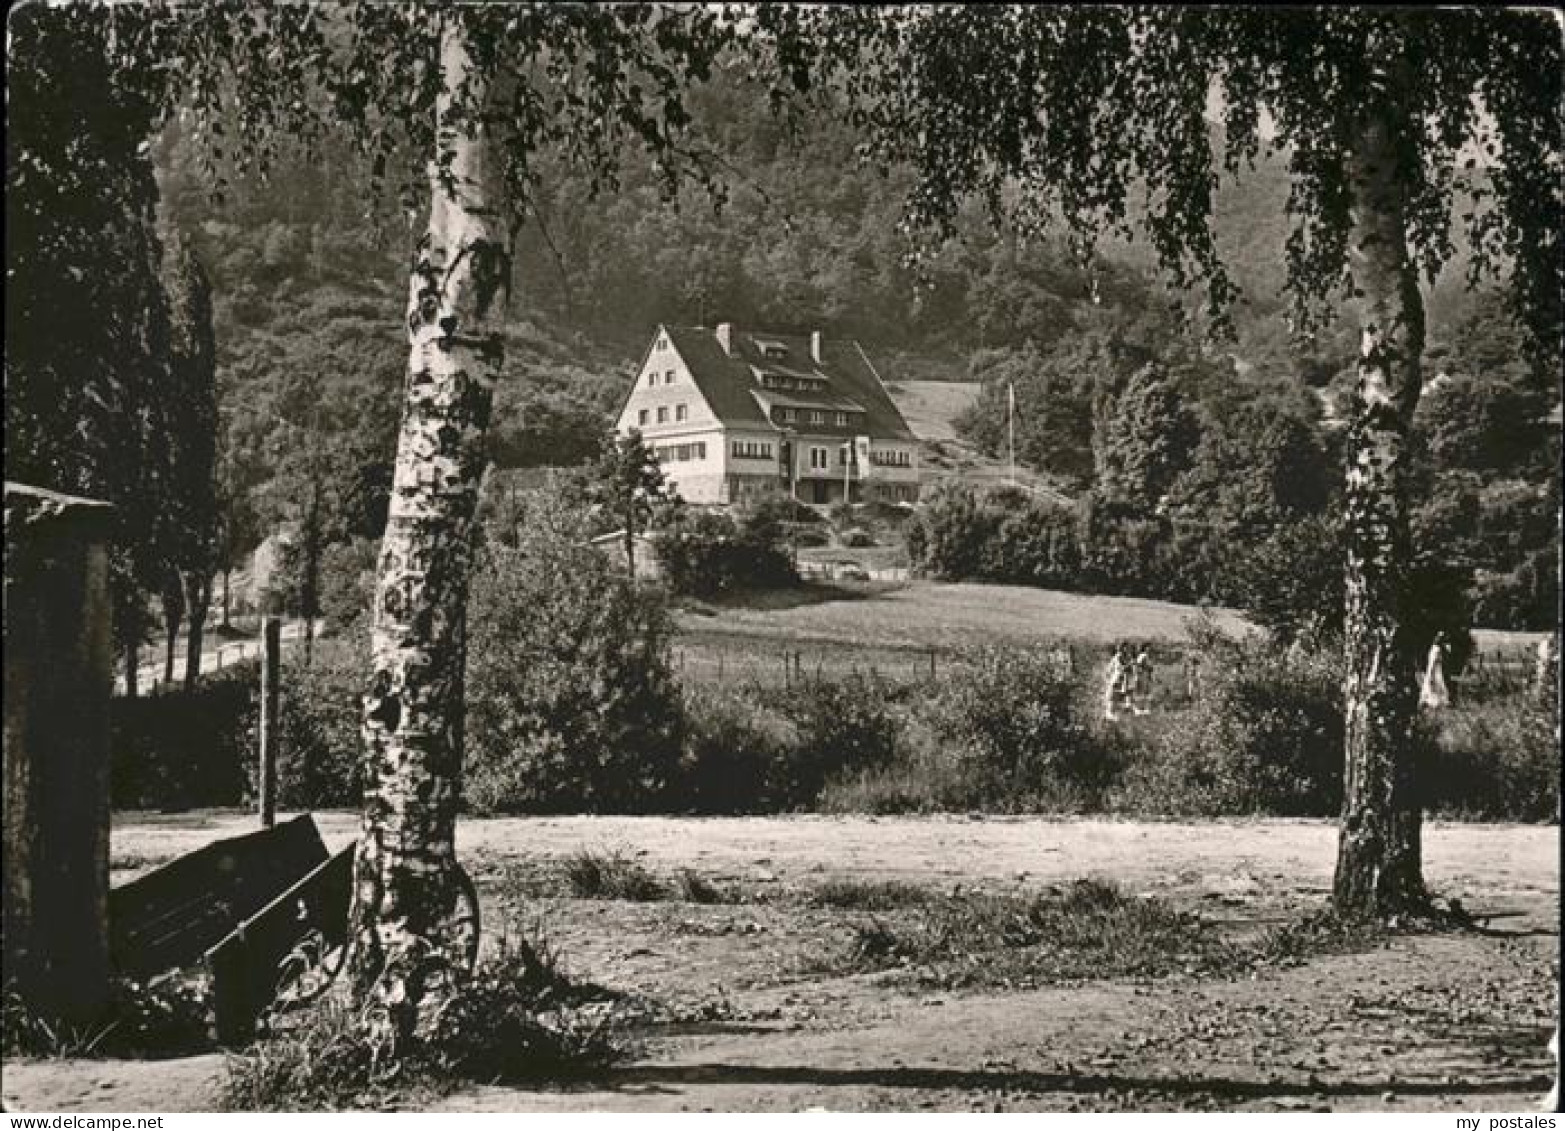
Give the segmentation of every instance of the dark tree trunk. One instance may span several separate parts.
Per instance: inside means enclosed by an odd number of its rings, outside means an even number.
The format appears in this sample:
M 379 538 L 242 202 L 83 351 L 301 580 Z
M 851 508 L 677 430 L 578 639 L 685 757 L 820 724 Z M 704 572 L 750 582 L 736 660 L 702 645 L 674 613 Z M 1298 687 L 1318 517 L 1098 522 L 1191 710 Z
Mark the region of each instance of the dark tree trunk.
M 627 568 L 630 576 L 633 581 L 636 575 L 635 566 L 635 516 L 634 507 L 627 508 L 625 528 L 625 543 Z
M 1398 120 L 1387 99 L 1365 113 L 1348 171 L 1352 203 L 1352 277 L 1360 297 L 1361 340 L 1347 473 L 1345 655 L 1346 768 L 1334 894 L 1337 911 L 1351 917 L 1383 916 L 1422 908 L 1428 901 L 1421 874 L 1421 807 L 1414 779 L 1411 734 L 1416 712 L 1415 661 L 1403 624 L 1402 607 L 1410 556 L 1406 471 L 1408 433 L 1421 390 L 1420 360 L 1424 342 L 1423 307 L 1407 245 L 1402 191 L 1395 167 Z
M 487 105 L 491 94 L 472 61 L 456 8 L 444 15 L 439 48 L 444 87 L 437 104 L 438 145 L 452 154 L 449 181 L 432 170 L 430 220 L 410 282 L 408 317 L 410 357 L 389 512 L 379 560 L 373 617 L 371 682 L 364 700 L 365 799 L 355 878 L 353 985 L 361 998 L 380 1007 L 396 1039 L 418 1034 L 435 1018 L 447 984 L 441 964 L 428 961 L 456 899 L 454 833 L 459 796 L 463 725 L 464 614 L 470 570 L 470 534 L 484 462 L 483 440 L 502 356 L 499 319 L 510 266 L 508 231 L 498 211 L 498 160 L 490 135 L 467 116 L 461 123 L 452 118 L 453 90 L 465 87 L 467 105 Z
M 173 582 L 167 585 L 161 597 L 166 633 L 163 684 L 168 685 L 173 683 L 177 651 L 177 639 L 179 628 L 182 622 L 184 609 L 184 599 L 177 582 Z
M 123 649 L 123 661 L 125 669 L 126 689 L 126 697 L 133 699 L 138 696 L 138 680 L 139 650 L 136 644 L 127 642 Z
M 199 678 L 201 667 L 201 654 L 204 641 L 204 624 L 209 611 L 212 583 L 212 577 L 201 572 L 188 572 L 181 576 L 189 618 L 189 623 L 184 682 L 187 691 L 193 690 Z

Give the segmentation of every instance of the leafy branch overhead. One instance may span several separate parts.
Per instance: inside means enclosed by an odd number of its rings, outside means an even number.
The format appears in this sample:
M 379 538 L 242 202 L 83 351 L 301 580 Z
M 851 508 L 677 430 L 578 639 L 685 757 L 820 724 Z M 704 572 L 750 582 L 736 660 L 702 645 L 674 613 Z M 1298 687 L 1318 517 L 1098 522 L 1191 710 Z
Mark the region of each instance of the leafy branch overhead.
M 1207 312 L 1223 327 L 1239 294 L 1216 250 L 1213 201 L 1221 184 L 1242 178 L 1263 153 L 1285 155 L 1291 174 L 1287 279 L 1298 331 L 1317 329 L 1336 300 L 1355 296 L 1349 274 L 1351 217 L 1348 159 L 1368 113 L 1392 106 L 1397 183 L 1404 187 L 1408 240 L 1425 279 L 1432 280 L 1454 255 L 1453 210 L 1473 251 L 1469 268 L 1474 279 L 1515 270 L 1515 310 L 1540 344 L 1552 344 L 1558 328 L 1565 257 L 1561 239 L 1561 43 L 1551 16 L 1537 11 L 1307 9 L 953 5 L 883 9 L 767 7 L 761 13 L 779 86 L 804 85 L 799 61 L 814 44 L 826 69 L 814 86 L 839 88 L 868 137 L 862 151 L 884 163 L 908 163 L 918 174 L 908 200 L 908 230 L 930 244 L 951 236 L 965 200 L 981 199 L 993 217 L 1034 233 L 1062 225 L 1083 261 L 1107 236 L 1132 239 L 1142 228 L 1174 288 L 1205 287 Z M 1394 61 L 1382 75 L 1377 59 Z
M 231 176 L 266 175 L 286 141 L 316 149 L 345 132 L 367 163 L 376 195 L 394 194 L 410 213 L 426 202 L 431 169 L 449 185 L 454 148 L 450 138 L 469 129 L 488 136 L 502 159 L 500 182 L 512 224 L 525 219 L 539 188 L 540 161 L 546 153 L 588 173 L 593 194 L 618 187 L 618 166 L 627 150 L 638 147 L 653 155 L 663 194 L 671 199 L 681 184 L 695 180 L 721 201 L 720 159 L 696 139 L 684 101 L 691 84 L 709 78 L 713 60 L 736 33 L 736 24 L 717 8 L 651 5 L 503 4 L 480 5 L 239 3 L 230 1 L 196 6 L 155 3 L 109 7 L 114 64 L 120 77 L 166 116 L 187 108 L 191 133 L 203 142 L 210 181 L 220 193 Z M 472 58 L 436 128 L 436 110 L 445 79 L 438 53 L 441 22 L 457 21 Z

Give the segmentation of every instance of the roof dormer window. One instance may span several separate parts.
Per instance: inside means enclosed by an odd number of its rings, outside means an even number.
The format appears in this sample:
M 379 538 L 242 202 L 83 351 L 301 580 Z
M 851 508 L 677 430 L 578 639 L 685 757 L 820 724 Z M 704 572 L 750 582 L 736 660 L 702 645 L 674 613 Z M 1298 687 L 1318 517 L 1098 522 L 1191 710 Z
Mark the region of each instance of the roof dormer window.
M 788 351 L 786 345 L 778 341 L 766 339 L 757 339 L 756 344 L 763 357 L 771 359 L 786 358 Z

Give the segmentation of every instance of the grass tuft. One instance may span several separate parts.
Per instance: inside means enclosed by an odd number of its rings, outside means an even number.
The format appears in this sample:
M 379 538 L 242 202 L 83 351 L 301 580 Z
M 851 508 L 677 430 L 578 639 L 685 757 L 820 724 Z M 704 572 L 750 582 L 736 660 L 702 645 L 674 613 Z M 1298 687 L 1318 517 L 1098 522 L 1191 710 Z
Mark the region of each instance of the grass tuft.
M 646 902 L 670 899 L 672 892 L 647 869 L 622 851 L 603 852 L 583 849 L 566 857 L 561 866 L 567 890 L 576 898 L 611 899 Z
M 1032 895 L 966 893 L 927 899 L 855 926 L 843 963 L 850 969 L 908 968 L 918 981 L 946 986 L 983 985 L 1023 986 L 1064 980 L 1210 972 L 1231 961 L 1231 948 L 1219 940 L 1200 917 L 1176 910 L 1160 900 L 1123 895 L 1114 885 L 1083 879 L 1066 888 Z
M 736 902 L 734 894 L 690 869 L 685 869 L 680 872 L 678 879 L 678 898 L 686 902 L 698 904 L 724 904 Z
M 870 881 L 850 879 L 834 879 L 814 887 L 810 893 L 810 902 L 823 907 L 877 911 L 924 905 L 937 898 L 936 894 L 928 889 L 902 881 Z
M 34 1009 L 13 986 L 6 986 L 0 1017 L 4 1055 L 61 1058 L 89 1057 L 158 1058 L 196 1053 L 212 1049 L 210 984 L 203 973 L 181 971 L 148 984 L 121 978 L 111 983 L 108 1001 L 95 1019 L 85 1024 L 70 1024 Z
M 334 995 L 277 1028 L 275 1035 L 228 1059 L 222 1095 L 224 1109 L 237 1111 L 332 1110 L 411 1105 L 463 1084 L 563 1082 L 591 1075 L 623 1059 L 629 1052 L 615 998 L 602 988 L 574 983 L 565 975 L 552 948 L 521 933 L 507 933 L 472 972 L 452 971 L 450 993 L 432 1025 L 396 1047 L 386 1035 L 393 1030 L 379 1004 L 356 1005 L 344 995 Z

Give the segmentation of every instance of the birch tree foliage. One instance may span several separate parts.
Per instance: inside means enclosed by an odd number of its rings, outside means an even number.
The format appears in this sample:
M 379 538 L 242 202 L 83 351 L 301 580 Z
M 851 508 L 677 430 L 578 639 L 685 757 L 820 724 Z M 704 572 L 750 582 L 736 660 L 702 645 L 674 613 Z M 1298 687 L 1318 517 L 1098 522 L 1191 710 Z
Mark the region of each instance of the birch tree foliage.
M 1414 660 L 1404 626 L 1410 546 L 1406 476 L 1408 428 L 1421 391 L 1424 318 L 1419 282 L 1431 282 L 1452 258 L 1458 236 L 1470 247 L 1470 282 L 1492 275 L 1510 281 L 1511 310 L 1540 357 L 1557 351 L 1564 249 L 1561 245 L 1560 30 L 1552 16 L 1536 11 L 1438 10 L 947 7 L 852 15 L 827 10 L 773 15 L 779 72 L 786 76 L 812 38 L 827 44 L 853 117 L 870 130 L 866 156 L 916 170 L 906 229 L 927 246 L 949 235 L 961 204 L 976 197 L 999 220 L 1033 233 L 1061 224 L 1084 258 L 1105 235 L 1147 236 L 1173 288 L 1201 287 L 1212 328 L 1223 333 L 1236 292 L 1215 249 L 1212 195 L 1223 177 L 1241 177 L 1265 147 L 1283 154 L 1291 174 L 1286 284 L 1295 330 L 1307 335 L 1345 304 L 1358 322 L 1361 340 L 1345 502 L 1347 776 L 1334 901 L 1344 914 L 1385 914 L 1428 906 L 1421 874 L 1420 815 L 1406 741 L 1414 709 Z M 1215 152 L 1208 117 L 1223 125 L 1221 152 Z

